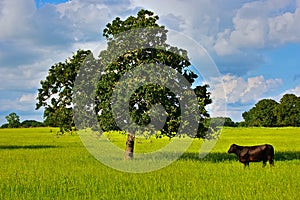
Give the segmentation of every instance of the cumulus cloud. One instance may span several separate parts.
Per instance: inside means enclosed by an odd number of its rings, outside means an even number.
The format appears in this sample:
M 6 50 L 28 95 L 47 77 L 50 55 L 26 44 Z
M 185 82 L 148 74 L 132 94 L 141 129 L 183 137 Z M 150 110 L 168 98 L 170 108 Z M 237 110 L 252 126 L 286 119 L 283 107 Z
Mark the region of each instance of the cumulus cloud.
M 225 29 L 224 31 L 217 34 L 216 41 L 214 49 L 218 55 L 228 55 L 233 54 L 244 49 L 254 48 L 259 49 L 265 47 L 270 47 L 289 42 L 300 42 L 300 29 L 298 25 L 300 18 L 300 4 L 294 5 L 294 1 L 290 0 L 286 1 L 276 0 L 266 0 L 264 1 L 257 1 L 246 3 L 238 10 L 232 20 L 233 24 L 232 28 Z M 289 9 L 292 5 L 296 6 L 295 10 Z
M 296 86 L 295 88 L 287 90 L 283 93 L 282 92 L 281 97 L 285 94 L 295 94 L 296 96 L 300 96 L 300 85 Z
M 224 100 L 229 104 L 234 103 L 251 103 L 258 100 L 263 97 L 269 92 L 279 87 L 282 83 L 282 79 L 265 79 L 262 75 L 260 76 L 250 77 L 245 80 L 244 78 L 233 75 L 228 74 L 221 77 L 221 79 L 217 78 L 212 79 L 209 83 L 212 87 L 211 86 L 212 93 L 212 97 L 217 100 Z M 223 91 L 225 91 L 225 99 L 223 97 Z
M 0 22 L 1 28 L 0 37 L 0 41 L 4 39 L 16 37 L 23 37 L 23 35 L 28 35 L 31 31 L 29 24 L 32 16 L 35 12 L 35 1 L 33 0 L 23 1 L 25 0 L 2 0 L 0 3 Z
M 62 61 L 69 57 L 80 48 L 94 50 L 99 45 L 103 46 L 102 31 L 107 23 L 117 16 L 126 17 L 133 14 L 131 9 L 129 0 L 120 1 L 94 0 L 80 1 L 82 0 L 74 0 L 59 4 L 44 4 L 37 9 L 34 0 L 0 0 L 0 24 L 1 28 L 0 37 L 0 75 L 1 83 L 0 90 L 1 94 L 0 103 L 0 116 L 12 110 L 21 112 L 25 115 L 30 116 L 29 110 L 33 113 L 35 105 L 34 94 L 40 86 L 40 80 L 43 80 L 47 74 L 49 67 L 55 63 Z
M 163 24 L 167 24 L 169 29 L 172 29 L 178 31 L 183 31 L 184 29 L 183 27 L 186 22 L 185 21 L 184 17 L 182 16 L 178 16 L 171 13 L 169 13 L 169 14 L 161 16 L 160 20 L 162 23 Z
M 27 94 L 24 94 L 20 97 L 19 102 L 27 102 L 31 103 L 35 101 L 36 101 L 37 95 L 36 93 L 33 94 L 31 93 Z
M 6 67 L 4 66 L 0 67 L 0 78 L 2 81 L 0 88 L 0 91 L 6 90 L 7 91 L 26 91 L 35 89 L 39 87 L 40 85 L 40 80 L 42 80 L 46 77 L 48 69 L 54 63 L 53 59 L 44 59 L 46 60 L 36 62 L 31 64 L 20 65 L 15 67 L 9 67 L 11 66 Z
M 270 27 L 269 34 L 269 39 L 271 42 L 280 43 L 295 42 L 299 42 L 300 40 L 300 28 L 299 24 L 300 16 L 300 4 L 294 12 L 287 12 L 282 15 L 274 17 L 269 19 L 269 29 Z
M 236 9 L 242 5 L 241 1 L 235 0 L 229 2 L 220 0 L 215 1 L 205 0 L 200 0 L 196 1 L 192 0 L 183 1 L 179 0 L 169 1 L 159 1 L 161 0 L 145 1 L 133 0 L 132 2 L 134 6 L 147 8 L 152 10 L 161 15 L 161 22 L 166 22 L 166 27 L 173 28 L 177 31 L 181 31 L 199 42 L 207 48 L 211 48 L 213 41 L 214 36 L 219 32 L 223 31 L 226 28 L 231 27 L 232 23 L 231 20 L 234 15 Z M 176 27 L 172 24 L 173 20 L 164 20 L 163 16 L 171 16 L 174 15 L 183 19 L 176 22 L 180 24 L 180 26 Z M 169 7 L 172 6 L 172 9 Z
M 261 99 L 269 95 L 271 91 L 279 87 L 282 83 L 282 79 L 265 79 L 264 76 L 258 76 L 250 77 L 246 79 L 233 75 L 227 74 L 217 78 L 213 78 L 207 82 L 211 86 L 210 90 L 212 95 L 213 104 L 209 107 L 210 113 L 214 116 L 224 116 L 220 114 L 225 112 L 229 115 L 235 118 L 240 120 L 241 116 L 241 111 L 248 108 Z M 226 112 L 223 108 L 227 108 Z
M 26 93 L 28 94 L 23 94 L 20 98 L 12 99 L 0 99 L 0 113 L 2 113 L 7 111 L 14 110 L 16 113 L 17 111 L 24 112 L 33 112 L 35 109 L 35 104 L 32 102 L 35 102 L 36 93 L 30 94 L 32 93 Z

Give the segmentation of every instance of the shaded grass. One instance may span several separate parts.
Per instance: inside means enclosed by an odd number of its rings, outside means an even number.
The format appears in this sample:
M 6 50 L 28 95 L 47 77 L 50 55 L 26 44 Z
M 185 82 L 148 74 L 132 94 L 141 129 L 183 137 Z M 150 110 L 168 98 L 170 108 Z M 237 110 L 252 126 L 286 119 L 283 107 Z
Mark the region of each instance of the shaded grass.
M 216 163 L 219 162 L 223 162 L 227 161 L 229 162 L 233 161 L 237 161 L 238 159 L 236 155 L 230 154 L 223 152 L 224 153 L 218 152 L 212 152 L 202 159 L 199 159 L 199 153 L 191 152 L 186 152 L 188 153 L 184 153 L 181 157 L 180 160 L 192 160 L 200 162 L 203 161 L 207 161 Z M 297 152 L 291 151 L 280 151 L 275 153 L 274 160 L 277 161 L 283 161 L 300 160 L 300 151 L 295 151 Z
M 0 149 L 12 149 L 10 150 L 19 149 L 41 149 L 54 148 L 58 148 L 58 146 L 50 145 L 0 145 Z

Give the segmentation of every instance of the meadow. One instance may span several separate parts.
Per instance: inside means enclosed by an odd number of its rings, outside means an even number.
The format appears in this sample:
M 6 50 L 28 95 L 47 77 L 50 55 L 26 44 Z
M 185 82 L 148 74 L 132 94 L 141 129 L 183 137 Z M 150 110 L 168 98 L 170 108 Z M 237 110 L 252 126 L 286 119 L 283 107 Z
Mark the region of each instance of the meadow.
M 252 199 L 299 199 L 300 193 L 300 128 L 224 128 L 220 138 L 211 153 L 201 160 L 198 156 L 198 152 L 201 145 L 201 140 L 196 139 L 184 155 L 179 159 L 163 169 L 147 173 L 129 173 L 117 171 L 102 164 L 93 157 L 85 148 L 78 135 L 56 135 L 56 130 L 49 128 L 30 128 L 26 129 L 0 129 L 0 199 L 124 199 Z M 227 150 L 232 143 L 243 145 L 249 145 L 269 143 L 275 147 L 275 167 L 272 168 L 268 165 L 262 169 L 262 163 L 250 163 L 250 167 L 245 169 L 243 165 L 237 161 L 236 155 L 227 155 Z M 152 138 L 148 139 L 138 138 L 136 142 L 136 153 L 156 149 L 169 141 L 165 138 L 159 139 Z M 118 146 L 124 149 L 126 136 L 109 133 L 110 139 Z

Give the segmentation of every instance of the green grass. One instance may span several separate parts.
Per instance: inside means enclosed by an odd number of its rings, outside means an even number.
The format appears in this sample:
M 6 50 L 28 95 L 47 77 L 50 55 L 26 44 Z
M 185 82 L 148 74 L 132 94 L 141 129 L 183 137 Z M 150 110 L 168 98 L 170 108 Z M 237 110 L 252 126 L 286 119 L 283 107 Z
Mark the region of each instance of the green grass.
M 201 144 L 201 140 L 195 140 L 186 153 L 178 160 L 163 169 L 147 173 L 137 174 L 121 172 L 110 168 L 102 164 L 89 154 L 77 135 L 56 136 L 54 128 L 51 134 L 50 128 L 38 128 L 34 129 L 0 129 L 0 199 L 123 199 L 252 199 L 298 199 L 300 194 L 300 128 L 227 128 L 223 129 L 221 137 L 210 154 L 203 159 L 198 159 L 198 154 Z M 267 166 L 262 169 L 262 163 L 250 163 L 250 167 L 245 169 L 235 156 L 226 153 L 232 143 L 247 145 L 270 143 L 275 147 L 275 168 Z M 138 138 L 136 144 L 136 152 L 154 151 L 170 141 L 166 139 L 147 139 Z M 116 145 L 124 149 L 126 136 L 112 134 L 109 139 Z

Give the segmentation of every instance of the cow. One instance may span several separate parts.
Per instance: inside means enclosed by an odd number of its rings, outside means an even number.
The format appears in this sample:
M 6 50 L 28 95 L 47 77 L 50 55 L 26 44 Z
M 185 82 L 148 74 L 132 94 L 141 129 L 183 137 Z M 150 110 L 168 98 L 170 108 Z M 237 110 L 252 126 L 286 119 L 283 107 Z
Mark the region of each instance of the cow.
M 249 168 L 249 162 L 258 162 L 263 161 L 263 167 L 267 166 L 266 165 L 266 162 L 269 161 L 270 166 L 274 166 L 274 149 L 272 145 L 268 144 L 253 146 L 240 146 L 236 144 L 232 144 L 229 150 L 228 149 L 228 153 L 233 153 L 237 155 L 240 162 L 243 163 L 245 167 L 248 166 Z

